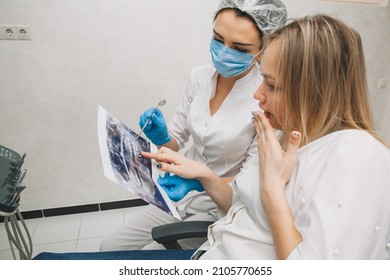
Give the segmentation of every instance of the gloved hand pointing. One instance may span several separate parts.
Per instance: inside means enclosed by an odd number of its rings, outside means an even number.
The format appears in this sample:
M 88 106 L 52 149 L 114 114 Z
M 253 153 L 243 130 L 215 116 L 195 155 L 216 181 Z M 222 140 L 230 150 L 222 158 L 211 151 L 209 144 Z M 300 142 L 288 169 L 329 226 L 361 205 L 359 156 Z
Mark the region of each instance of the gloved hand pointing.
M 170 137 L 165 120 L 162 113 L 159 109 L 151 108 L 146 111 L 140 116 L 139 125 L 141 129 L 145 124 L 151 115 L 151 118 L 149 122 L 146 126 L 144 130 L 145 135 L 156 145 L 162 145 L 170 141 Z M 155 111 L 152 116 L 152 112 Z
M 193 190 L 200 192 L 204 191 L 202 184 L 196 179 L 185 179 L 176 175 L 170 176 L 169 172 L 166 172 L 164 177 L 160 177 L 157 181 L 165 191 L 170 199 L 176 202 L 180 200 L 189 192 Z

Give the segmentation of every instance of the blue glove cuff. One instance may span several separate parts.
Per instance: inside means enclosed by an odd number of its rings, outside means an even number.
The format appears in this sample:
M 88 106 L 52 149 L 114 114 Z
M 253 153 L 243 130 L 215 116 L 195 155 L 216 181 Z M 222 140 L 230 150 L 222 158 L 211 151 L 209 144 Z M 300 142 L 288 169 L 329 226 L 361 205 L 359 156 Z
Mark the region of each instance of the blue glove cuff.
M 205 191 L 202 185 L 199 180 L 195 179 L 190 180 L 192 181 L 193 185 L 193 189 L 199 192 L 201 192 Z
M 153 139 L 152 143 L 158 146 L 168 143 L 171 139 L 170 135 L 169 134 L 165 136 L 167 137 L 160 138 L 154 139 Z

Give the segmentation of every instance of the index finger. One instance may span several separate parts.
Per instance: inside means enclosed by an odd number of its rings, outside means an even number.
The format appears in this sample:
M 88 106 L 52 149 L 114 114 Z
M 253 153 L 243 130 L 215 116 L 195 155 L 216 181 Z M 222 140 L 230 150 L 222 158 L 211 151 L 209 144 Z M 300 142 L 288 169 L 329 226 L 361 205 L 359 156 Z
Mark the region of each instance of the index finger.
M 156 161 L 163 162 L 171 163 L 175 163 L 178 161 L 174 158 L 174 154 L 158 153 L 153 153 L 142 151 L 141 150 L 141 155 L 146 158 L 155 159 Z
M 260 120 L 261 130 L 264 134 L 266 138 L 274 138 L 274 129 L 270 123 L 270 122 L 267 117 L 266 117 L 264 113 L 259 113 L 258 115 Z

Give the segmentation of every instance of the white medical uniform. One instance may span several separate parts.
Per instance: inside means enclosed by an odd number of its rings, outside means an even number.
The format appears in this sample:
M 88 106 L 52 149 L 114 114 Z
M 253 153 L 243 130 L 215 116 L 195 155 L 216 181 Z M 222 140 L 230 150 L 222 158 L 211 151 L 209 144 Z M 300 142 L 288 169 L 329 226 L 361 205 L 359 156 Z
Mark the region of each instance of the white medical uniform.
M 236 81 L 232 89 L 216 113 L 211 117 L 209 103 L 215 93 L 218 74 L 212 66 L 201 66 L 193 69 L 185 91 L 177 110 L 169 126 L 169 133 L 177 142 L 181 149 L 192 136 L 193 144 L 186 153 L 186 157 L 205 164 L 220 176 L 228 177 L 237 175 L 243 166 L 254 154 L 257 158 L 257 146 L 251 112 L 259 109 L 258 101 L 252 97 L 261 82 L 261 76 L 257 67 L 253 67 L 251 71 L 242 78 Z M 101 246 L 101 251 L 114 250 L 137 249 L 156 249 L 162 247 L 151 240 L 151 229 L 156 226 L 169 223 L 177 222 L 177 219 L 152 205 L 148 205 L 144 211 L 139 212 L 126 222 L 126 226 L 120 229 L 105 239 Z M 205 220 L 214 221 L 218 219 L 220 214 L 216 204 L 211 199 L 206 192 L 191 191 L 181 200 L 175 204 L 178 211 L 183 220 Z M 191 240 L 180 243 L 185 248 L 198 247 L 203 241 Z
M 294 217 L 296 227 L 304 239 L 290 254 L 289 259 L 390 259 L 390 150 L 366 132 L 355 130 L 344 130 L 327 135 L 299 149 L 298 156 L 298 163 L 286 188 L 286 196 Z M 235 192 L 233 205 L 226 216 L 209 227 L 208 240 L 199 250 L 207 250 L 200 259 L 276 259 L 274 245 L 269 225 L 260 200 L 258 162 L 237 176 L 233 184 Z
M 190 81 L 174 116 L 169 126 L 170 135 L 177 141 L 179 148 L 183 148 L 191 135 L 193 144 L 186 153 L 186 157 L 205 164 L 217 174 L 222 177 L 229 177 L 237 175 L 245 162 L 254 155 L 257 157 L 257 146 L 251 112 L 259 110 L 259 102 L 252 97 L 261 82 L 261 76 L 257 67 L 253 67 L 252 71 L 236 82 L 231 91 L 215 114 L 211 117 L 209 103 L 215 93 L 218 74 L 212 66 L 202 66 L 194 69 L 191 74 Z M 176 204 L 179 214 L 183 217 L 188 214 L 209 213 L 217 218 L 217 206 L 205 192 L 192 191 Z

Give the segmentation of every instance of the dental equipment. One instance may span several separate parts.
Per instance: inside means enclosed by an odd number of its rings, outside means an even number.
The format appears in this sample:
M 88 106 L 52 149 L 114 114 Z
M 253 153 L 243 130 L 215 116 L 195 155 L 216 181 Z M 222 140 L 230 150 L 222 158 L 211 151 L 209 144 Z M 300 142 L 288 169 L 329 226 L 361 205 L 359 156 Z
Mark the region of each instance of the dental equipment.
M 26 186 L 22 184 L 22 182 L 26 174 L 26 169 L 21 169 L 26 154 L 20 155 L 12 150 L 0 145 L 0 216 L 4 216 L 4 224 L 7 234 L 12 254 L 14 259 L 18 259 L 14 252 L 15 248 L 19 251 L 19 258 L 23 260 L 28 260 L 32 258 L 32 243 L 31 236 L 21 214 L 18 209 L 20 200 L 20 193 L 24 190 Z M 19 225 L 19 221 L 23 225 L 24 233 Z

